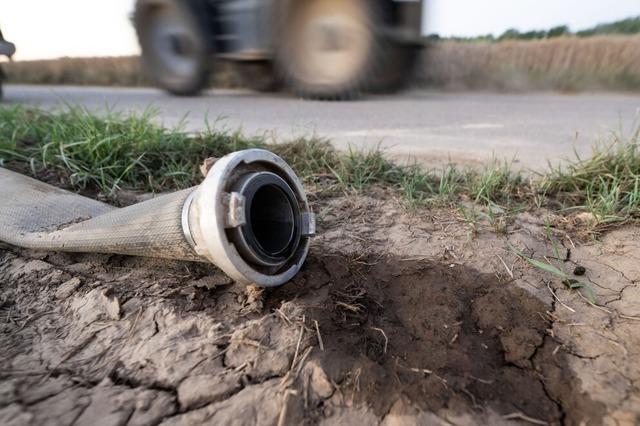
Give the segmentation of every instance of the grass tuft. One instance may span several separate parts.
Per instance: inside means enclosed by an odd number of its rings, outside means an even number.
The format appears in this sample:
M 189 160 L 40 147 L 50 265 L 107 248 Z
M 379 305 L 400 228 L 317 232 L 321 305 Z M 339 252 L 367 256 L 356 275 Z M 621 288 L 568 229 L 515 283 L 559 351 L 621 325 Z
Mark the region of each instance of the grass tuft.
M 26 171 L 37 177 L 53 172 L 70 186 L 79 189 L 96 189 L 107 195 L 111 195 L 117 190 L 122 188 L 149 191 L 159 191 L 186 187 L 196 184 L 200 181 L 198 166 L 204 158 L 221 156 L 234 150 L 265 146 L 261 139 L 244 138 L 240 134 L 207 130 L 192 136 L 178 129 L 167 130 L 152 122 L 154 112 L 149 110 L 142 114 L 125 116 L 112 112 L 99 117 L 82 108 L 72 107 L 63 112 L 51 113 L 22 107 L 0 108 L 0 164 Z
M 317 196 L 328 196 L 338 193 L 360 193 L 375 184 L 396 190 L 410 209 L 436 204 L 453 205 L 471 224 L 483 219 L 505 233 L 508 224 L 515 212 L 543 207 L 567 215 L 586 212 L 590 214 L 596 227 L 640 219 L 640 130 L 625 138 L 614 136 L 610 144 L 597 146 L 589 159 L 577 158 L 534 178 L 512 169 L 511 162 L 493 160 L 480 169 L 450 165 L 438 170 L 427 170 L 416 164 L 400 165 L 389 160 L 380 149 L 338 151 L 326 140 L 317 137 L 303 138 L 284 143 L 267 144 L 264 138 L 246 138 L 238 132 L 221 131 L 210 125 L 199 133 L 187 133 L 179 128 L 166 129 L 155 123 L 153 110 L 137 115 L 124 115 L 112 112 L 97 116 L 82 108 L 72 107 L 60 112 L 49 112 L 20 106 L 0 108 L 0 165 L 77 190 L 87 190 L 115 198 L 120 189 L 150 192 L 171 191 L 198 184 L 201 180 L 199 166 L 204 159 L 248 148 L 268 148 L 283 157 L 303 180 L 311 193 Z M 468 208 L 469 203 L 477 206 L 478 210 Z
M 576 156 L 576 160 L 570 162 L 564 167 L 560 166 L 551 170 L 549 174 L 542 176 L 539 189 L 546 195 L 557 199 L 564 209 L 586 211 L 594 215 L 598 222 L 605 223 L 622 221 L 638 217 L 640 206 L 640 151 L 638 146 L 640 141 L 640 128 L 626 138 L 614 134 L 609 144 L 596 146 L 591 157 L 587 159 L 582 159 Z

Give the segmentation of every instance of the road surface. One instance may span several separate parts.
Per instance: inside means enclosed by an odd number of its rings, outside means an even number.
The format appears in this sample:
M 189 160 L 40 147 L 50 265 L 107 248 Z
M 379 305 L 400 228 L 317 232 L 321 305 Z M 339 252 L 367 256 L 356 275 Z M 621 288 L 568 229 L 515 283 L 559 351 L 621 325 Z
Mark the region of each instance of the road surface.
M 66 103 L 82 105 L 97 112 L 109 108 L 122 111 L 142 111 L 150 107 L 158 109 L 157 119 L 170 127 L 182 123 L 188 131 L 205 128 L 205 119 L 219 127 L 234 130 L 241 128 L 246 135 L 265 134 L 280 141 L 313 134 L 328 138 L 339 148 L 381 146 L 395 157 L 410 157 L 426 163 L 438 163 L 450 159 L 460 162 L 481 162 L 494 156 L 511 160 L 515 158 L 519 165 L 538 169 L 545 166 L 548 160 L 554 161 L 572 156 L 574 147 L 582 154 L 588 154 L 593 143 L 602 140 L 608 140 L 612 131 L 621 131 L 628 135 L 640 119 L 640 96 L 620 94 L 592 94 L 566 95 L 545 93 L 533 94 L 450 93 L 416 91 L 390 96 L 370 97 L 356 102 L 329 102 L 301 100 L 285 94 L 260 94 L 239 90 L 213 90 L 200 97 L 186 98 L 171 97 L 158 90 L 147 88 L 117 88 L 7 85 L 4 104 L 27 104 L 50 108 L 64 108 Z

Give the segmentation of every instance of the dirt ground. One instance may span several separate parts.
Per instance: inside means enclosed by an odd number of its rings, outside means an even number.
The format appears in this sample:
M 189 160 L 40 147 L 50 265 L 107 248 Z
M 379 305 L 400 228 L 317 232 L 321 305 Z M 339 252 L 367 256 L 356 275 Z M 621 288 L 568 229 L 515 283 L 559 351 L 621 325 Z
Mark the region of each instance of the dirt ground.
M 0 259 L 0 425 L 124 425 L 295 425 L 449 425 L 504 424 L 633 425 L 640 421 L 640 227 L 628 226 L 602 235 L 599 241 L 578 242 L 571 230 L 575 223 L 551 215 L 522 213 L 509 222 L 504 233 L 488 222 L 472 224 L 450 209 L 425 208 L 408 214 L 394 196 L 380 189 L 366 196 L 345 196 L 315 203 L 320 230 L 303 271 L 291 282 L 279 288 L 263 290 L 234 284 L 216 269 L 205 265 L 118 256 L 44 253 L 1 246 Z M 577 291 L 568 289 L 558 278 L 534 268 L 515 255 L 509 244 L 531 257 L 555 256 L 542 219 L 547 215 L 555 225 L 552 239 L 561 245 L 565 269 L 583 266 L 600 306 L 592 306 Z

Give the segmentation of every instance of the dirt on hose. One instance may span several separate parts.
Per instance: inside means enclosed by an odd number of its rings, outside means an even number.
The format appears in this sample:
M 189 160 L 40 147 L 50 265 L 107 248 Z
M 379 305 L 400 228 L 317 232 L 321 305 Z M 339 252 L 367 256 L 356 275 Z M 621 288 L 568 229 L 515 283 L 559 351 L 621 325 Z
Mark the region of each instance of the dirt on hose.
M 301 273 L 292 282 L 273 290 L 236 285 L 213 266 L 120 256 L 43 253 L 3 246 L 0 256 L 0 424 L 183 425 L 203 424 L 268 425 L 309 424 L 345 425 L 604 424 L 631 425 L 639 422 L 640 289 L 640 227 L 626 227 L 603 236 L 601 241 L 579 244 L 558 227 L 553 233 L 565 256 L 565 267 L 583 266 L 598 299 L 595 307 L 552 275 L 524 263 L 509 247 L 514 247 L 537 259 L 554 254 L 542 218 L 523 213 L 508 223 L 505 233 L 496 233 L 492 223 L 470 224 L 448 209 L 425 209 L 409 215 L 386 192 L 367 197 L 346 197 L 327 200 L 318 205 L 321 232 Z

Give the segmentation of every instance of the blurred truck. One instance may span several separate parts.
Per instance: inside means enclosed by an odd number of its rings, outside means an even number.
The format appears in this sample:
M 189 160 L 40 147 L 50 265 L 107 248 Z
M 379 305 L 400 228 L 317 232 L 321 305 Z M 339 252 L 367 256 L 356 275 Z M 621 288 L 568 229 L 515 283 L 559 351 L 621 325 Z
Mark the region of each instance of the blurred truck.
M 15 45 L 12 43 L 5 40 L 0 29 L 0 56 L 5 56 L 11 58 L 15 52 Z M 0 99 L 2 96 L 2 84 L 5 78 L 4 70 L 0 67 Z
M 244 84 L 254 90 L 267 91 L 283 88 L 303 97 L 325 99 L 347 99 L 368 91 L 391 91 L 405 84 L 412 73 L 421 41 L 422 1 L 418 0 L 137 0 L 133 20 L 141 47 L 143 66 L 157 85 L 176 95 L 195 95 L 207 85 L 209 75 L 220 60 L 232 61 Z

